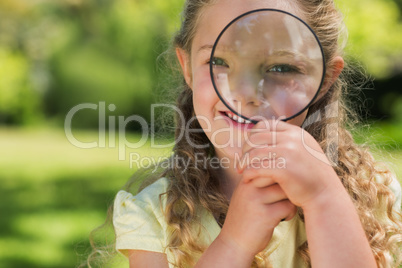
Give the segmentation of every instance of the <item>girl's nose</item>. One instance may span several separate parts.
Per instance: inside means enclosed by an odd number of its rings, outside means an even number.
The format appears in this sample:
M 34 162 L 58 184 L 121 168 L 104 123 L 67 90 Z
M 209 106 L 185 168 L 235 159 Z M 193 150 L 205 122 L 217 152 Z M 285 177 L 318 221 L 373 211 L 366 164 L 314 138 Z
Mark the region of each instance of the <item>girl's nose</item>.
M 259 80 L 257 78 L 250 75 L 246 75 L 241 78 L 236 80 L 236 81 L 232 86 L 232 92 L 233 102 L 239 104 L 244 107 L 246 106 L 250 107 L 254 107 L 258 108 L 262 104 L 263 100 L 262 88 L 264 80 L 257 81 Z
M 248 92 L 246 93 L 248 94 L 244 94 L 244 92 L 236 92 L 233 97 L 233 102 L 236 103 L 237 103 L 243 106 L 250 106 L 259 107 L 261 104 L 262 103 L 260 97 L 259 99 L 256 93 Z

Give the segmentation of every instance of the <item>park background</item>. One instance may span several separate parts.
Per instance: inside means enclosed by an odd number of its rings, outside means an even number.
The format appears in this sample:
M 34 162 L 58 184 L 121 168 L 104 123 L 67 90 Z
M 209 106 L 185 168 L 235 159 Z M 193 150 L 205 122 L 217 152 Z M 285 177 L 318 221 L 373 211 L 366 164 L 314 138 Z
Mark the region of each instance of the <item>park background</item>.
M 179 25 L 182 0 L 0 0 L 0 268 L 42 267 L 75 267 L 85 259 L 89 249 L 88 233 L 104 221 L 107 209 L 116 193 L 136 170 L 136 165 L 130 166 L 129 158 L 119 160 L 119 137 L 99 134 L 99 106 L 105 105 L 106 127 L 112 116 L 117 122 L 119 116 L 141 115 L 148 123 L 151 119 L 150 104 L 164 101 L 165 94 L 161 89 L 166 88 L 166 67 L 169 63 L 157 59 L 168 47 L 169 38 Z M 368 82 L 360 76 L 354 77 L 355 83 L 363 86 L 364 90 L 351 96 L 354 102 L 366 108 L 359 110 L 363 119 L 356 135 L 358 142 L 373 145 L 375 158 L 389 162 L 401 181 L 402 171 L 402 0 L 337 0 L 340 9 L 344 12 L 349 33 L 346 57 L 357 68 L 364 68 L 373 82 Z M 98 142 L 96 148 L 79 148 L 67 139 L 64 127 L 65 117 L 73 107 L 83 103 L 93 103 L 98 108 L 82 111 L 72 119 L 72 134 L 81 142 Z M 153 149 L 149 141 L 139 149 L 127 149 L 125 156 L 135 152 L 142 156 L 167 157 L 170 149 Z M 127 126 L 125 137 L 128 142 L 135 143 L 141 140 L 140 125 L 134 123 Z M 120 259 L 103 267 L 127 267 L 125 261 Z M 158 144 L 169 144 L 170 138 L 157 137 Z

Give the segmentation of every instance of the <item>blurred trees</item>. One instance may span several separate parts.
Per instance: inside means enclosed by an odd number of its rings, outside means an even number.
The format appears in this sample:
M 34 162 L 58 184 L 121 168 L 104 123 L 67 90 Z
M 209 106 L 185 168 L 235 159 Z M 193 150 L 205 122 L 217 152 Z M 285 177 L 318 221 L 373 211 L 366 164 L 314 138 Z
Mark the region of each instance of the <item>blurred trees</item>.
M 4 47 L 0 47 L 0 107 L 0 120 L 6 122 L 23 124 L 21 123 L 27 123 L 34 116 L 33 113 L 40 111 L 38 106 L 39 98 L 38 94 L 33 89 L 33 85 L 31 84 L 27 75 L 29 71 L 29 62 L 22 54 L 8 49 Z
M 32 76 L 35 62 L 40 62 L 42 57 L 38 51 L 42 49 L 37 41 L 39 37 L 35 32 L 37 28 L 32 26 L 31 22 L 36 21 L 33 15 L 28 10 L 29 7 L 10 0 L 4 0 L 0 2 L 0 121 L 7 123 L 23 124 L 35 118 L 37 113 L 41 113 L 42 109 L 39 105 L 43 96 L 40 92 L 38 77 Z
M 388 119 L 402 123 L 402 93 L 401 89 L 402 83 L 402 0 L 371 0 L 367 1 L 359 0 L 350 1 L 342 0 L 335 0 L 344 14 L 349 34 L 349 40 L 346 47 L 346 58 L 356 66 L 356 63 L 366 69 L 369 75 L 374 79 L 373 84 L 369 83 L 365 85 L 367 89 L 360 93 L 357 98 L 363 100 L 366 107 L 370 109 L 369 116 L 373 119 Z M 365 111 L 362 111 L 362 116 L 366 115 Z
M 0 4 L 0 71 L 0 122 L 16 124 L 28 122 L 39 115 L 44 115 L 62 121 L 69 110 L 77 104 L 89 102 L 97 104 L 101 101 L 116 105 L 116 115 L 124 115 L 139 114 L 149 119 L 149 106 L 154 98 L 153 90 L 156 86 L 156 57 L 166 49 L 169 37 L 180 12 L 181 1 L 169 1 L 158 0 L 142 1 L 120 0 L 114 1 L 92 0 L 38 1 L 2 0 Z M 83 127 L 97 127 L 97 111 L 88 111 L 74 118 L 74 124 Z
M 62 116 L 75 105 L 85 102 L 94 103 L 104 101 L 108 104 L 116 104 L 116 115 L 125 115 L 138 114 L 148 119 L 150 115 L 150 105 L 154 100 L 154 91 L 157 86 L 156 57 L 164 51 L 168 42 L 168 35 L 173 21 L 169 16 L 171 11 L 166 10 L 166 1 L 159 0 L 147 1 L 132 1 L 128 0 L 110 1 L 101 1 L 97 0 L 74 5 L 68 8 L 58 7 L 57 12 L 57 20 L 59 24 L 59 35 L 70 36 L 54 53 L 50 61 L 53 80 L 50 90 L 46 97 L 47 108 L 50 113 Z M 97 112 L 80 113 L 79 126 L 96 126 Z
M 378 78 L 384 78 L 396 73 L 402 71 L 402 21 L 401 12 L 396 2 L 388 0 L 374 0 L 364 1 L 358 0 L 352 1 L 340 0 L 336 0 L 344 15 L 349 34 L 349 41 L 346 48 L 347 55 L 363 63 L 369 72 L 371 74 Z
M 184 0 L 61 0 L 57 1 L 49 0 L 0 0 L 0 123 L 13 124 L 28 124 L 39 120 L 53 118 L 61 125 L 69 109 L 80 103 L 93 103 L 97 104 L 101 101 L 116 105 L 116 110 L 110 114 L 127 116 L 137 114 L 149 119 L 150 105 L 155 99 L 158 87 L 156 57 L 166 50 L 171 34 L 180 23 L 179 14 Z M 367 69 L 369 73 L 383 82 L 402 73 L 402 45 L 401 0 L 357 0 L 353 1 L 335 0 L 346 15 L 346 22 L 349 29 L 350 39 L 347 50 L 349 57 L 362 63 Z M 98 123 L 98 111 L 91 110 L 79 113 L 72 122 L 79 127 L 96 127 Z M 401 94 L 392 90 L 392 85 L 375 91 L 393 101 L 393 105 L 385 105 L 386 109 L 399 110 L 393 106 L 400 105 Z M 387 91 L 393 91 L 391 99 Z

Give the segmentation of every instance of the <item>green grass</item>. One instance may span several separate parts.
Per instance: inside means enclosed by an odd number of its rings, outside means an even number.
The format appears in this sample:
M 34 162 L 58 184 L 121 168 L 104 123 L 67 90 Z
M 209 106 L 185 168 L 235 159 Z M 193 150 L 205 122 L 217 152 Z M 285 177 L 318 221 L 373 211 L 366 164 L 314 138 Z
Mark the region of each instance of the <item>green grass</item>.
M 49 268 L 75 267 L 84 260 L 89 248 L 88 236 L 91 230 L 103 223 L 107 208 L 113 201 L 114 196 L 136 170 L 136 164 L 130 168 L 129 153 L 136 153 L 143 157 L 153 156 L 156 160 L 160 157 L 168 157 L 169 149 L 151 149 L 149 143 L 139 149 L 129 149 L 126 153 L 126 161 L 119 161 L 118 148 L 103 148 L 85 149 L 77 148 L 68 141 L 63 130 L 51 129 L 16 129 L 0 128 L 0 240 L 0 268 L 34 267 Z M 375 152 L 377 158 L 390 162 L 400 180 L 402 177 L 402 147 L 394 146 L 390 147 L 381 143 L 379 147 L 388 150 Z M 373 141 L 377 143 L 391 138 L 378 138 L 382 133 L 374 128 L 360 137 L 360 141 Z M 74 133 L 79 140 L 88 142 L 97 140 L 97 132 L 90 131 Z M 125 260 L 120 257 L 114 267 L 128 267 Z M 133 142 L 140 140 L 139 135 L 129 134 L 127 139 Z
M 137 153 L 143 157 L 154 156 L 155 158 L 168 156 L 169 150 L 159 150 L 151 149 L 149 143 L 139 149 L 128 149 L 126 161 L 119 161 L 117 148 L 80 149 L 70 144 L 62 130 L 47 129 L 35 130 L 7 129 L 3 127 L 0 131 L 0 186 L 0 267 L 8 268 L 33 267 L 74 267 L 85 258 L 89 246 L 88 237 L 91 230 L 103 223 L 106 216 L 107 207 L 112 203 L 114 196 L 136 170 L 136 165 L 130 166 L 129 153 Z M 75 134 L 80 141 L 93 141 L 97 139 L 97 132 L 80 132 Z M 127 139 L 133 142 L 139 139 L 138 135 L 127 135 Z

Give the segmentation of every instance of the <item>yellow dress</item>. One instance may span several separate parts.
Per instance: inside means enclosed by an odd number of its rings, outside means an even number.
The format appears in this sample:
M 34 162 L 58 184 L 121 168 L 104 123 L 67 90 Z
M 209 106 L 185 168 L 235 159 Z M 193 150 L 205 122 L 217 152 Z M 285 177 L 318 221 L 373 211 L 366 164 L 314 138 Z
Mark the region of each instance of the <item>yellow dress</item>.
M 129 249 L 166 253 L 169 262 L 174 264 L 174 258 L 169 250 L 165 251 L 168 237 L 167 227 L 162 210 L 166 206 L 162 198 L 162 209 L 159 200 L 159 194 L 166 192 L 168 184 L 168 179 L 162 178 L 157 181 L 143 190 L 136 197 L 125 191 L 119 191 L 114 202 L 113 222 L 116 234 L 116 249 L 126 256 Z M 306 236 L 304 224 L 299 217 L 295 217 L 291 220 L 282 222 L 275 228 L 272 239 L 266 249 L 269 256 L 269 261 L 273 267 L 287 268 L 294 267 L 301 268 L 306 266 L 300 257 L 296 252 L 298 247 L 306 241 Z M 208 245 L 213 242 L 220 232 L 221 229 L 212 214 L 205 209 L 199 217 L 203 227 L 199 236 L 197 239 Z M 174 267 L 171 263 L 168 267 Z

